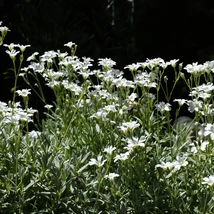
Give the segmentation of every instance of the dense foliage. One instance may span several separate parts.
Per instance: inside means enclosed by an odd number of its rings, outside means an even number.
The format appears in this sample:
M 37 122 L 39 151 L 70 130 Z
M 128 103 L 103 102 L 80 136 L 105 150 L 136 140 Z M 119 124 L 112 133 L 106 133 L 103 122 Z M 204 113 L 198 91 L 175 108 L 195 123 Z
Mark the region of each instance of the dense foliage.
M 187 80 L 182 72 L 182 64 L 177 60 L 171 60 L 167 62 L 160 58 L 150 59 L 125 66 L 123 71 L 115 68 L 116 62 L 108 58 L 98 58 L 98 69 L 93 69 L 94 60 L 86 57 L 78 57 L 76 53 L 77 45 L 71 41 L 63 45 L 68 48 L 69 52 L 53 51 L 47 51 L 42 54 L 35 52 L 25 60 L 24 55 L 29 45 L 12 44 L 4 44 L 7 53 L 13 64 L 14 85 L 12 99 L 8 103 L 0 101 L 0 213 L 127 213 L 214 213 L 213 193 L 214 181 L 213 169 L 214 127 L 213 95 L 214 87 L 213 83 L 214 62 L 210 61 L 201 64 L 193 63 L 183 67 L 190 76 Z M 175 114 L 176 119 L 179 114 L 181 106 L 186 105 L 190 112 L 195 112 L 195 117 L 191 123 L 171 127 L 170 120 L 171 105 L 167 102 L 160 101 L 158 92 L 162 88 L 167 101 L 171 100 L 173 90 L 180 79 L 183 79 L 190 91 L 189 99 L 175 99 L 179 106 Z M 32 90 L 36 93 L 45 105 L 47 118 L 37 127 L 35 121 L 39 112 L 29 106 L 29 101 Z M 53 92 L 56 98 L 54 103 L 47 103 L 40 81 L 41 77 Z M 175 73 L 171 91 L 167 88 L 168 79 L 163 72 L 170 66 Z M 24 80 L 30 89 L 17 89 L 18 80 Z M 9 29 L 1 24 L 0 27 L 2 43 Z M 129 80 L 124 77 L 124 72 L 130 72 L 134 79 Z M 194 125 L 195 136 L 188 136 Z M 28 129 L 31 124 L 35 125 L 34 129 Z M 156 91 L 156 96 L 151 93 L 152 89 Z M 201 85 L 201 77 L 206 81 Z M 36 84 L 30 84 L 33 78 Z M 24 62 L 29 64 L 23 67 Z

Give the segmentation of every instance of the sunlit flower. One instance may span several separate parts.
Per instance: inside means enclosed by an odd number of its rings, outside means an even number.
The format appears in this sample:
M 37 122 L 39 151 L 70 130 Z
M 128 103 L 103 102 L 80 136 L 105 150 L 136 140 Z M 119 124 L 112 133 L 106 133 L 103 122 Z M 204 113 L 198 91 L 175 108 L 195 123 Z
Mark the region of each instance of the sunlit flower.
M 176 171 L 181 170 L 179 169 L 183 166 L 187 166 L 188 165 L 187 156 L 183 155 L 184 156 L 177 155 L 176 158 L 176 160 L 172 162 L 174 169 L 173 171 Z
M 135 63 L 125 66 L 124 69 L 129 69 L 131 71 L 137 71 L 142 65 L 143 64 L 138 62 L 136 63 Z
M 60 85 L 60 81 L 53 80 L 48 83 L 45 84 L 51 88 L 53 88 Z
M 163 113 L 163 112 L 167 111 L 171 111 L 171 104 L 163 102 L 159 102 L 159 103 L 155 105 L 157 110 Z
M 199 140 L 201 141 L 193 141 L 195 142 L 190 144 L 191 148 L 191 152 L 195 154 L 196 153 L 200 150 L 203 151 L 205 151 L 207 146 L 208 144 L 209 146 L 209 141 L 205 141 Z
M 186 102 L 187 104 L 187 100 L 185 99 L 174 99 L 174 102 L 178 102 L 178 103 L 180 107 L 184 105 Z
M 140 124 L 136 121 L 133 121 L 129 122 L 123 122 L 121 126 L 118 127 L 121 131 L 126 132 L 129 130 L 133 131 L 134 129 L 140 126 Z
M 28 136 L 33 139 L 37 139 L 40 135 L 41 136 L 42 133 L 38 131 L 33 130 L 29 132 L 28 131 Z
M 109 179 L 111 181 L 113 181 L 115 177 L 119 177 L 119 174 L 115 173 L 109 173 L 107 176 L 106 174 L 104 178 Z
M 147 59 L 146 62 L 148 64 L 147 67 L 151 70 L 155 67 L 160 65 L 166 62 L 161 58 L 155 58 L 153 59 Z
M 31 46 L 29 45 L 21 45 L 17 44 L 16 46 L 20 49 L 21 52 L 24 52 L 28 46 L 29 47 Z
M 105 68 L 109 69 L 113 67 L 115 64 L 116 66 L 116 62 L 111 59 L 107 58 L 100 58 L 99 57 L 98 62 L 99 60 L 98 65 L 100 65 Z
M 53 105 L 47 104 L 44 106 L 44 108 L 49 109 L 53 108 Z
M 76 44 L 72 42 L 69 42 L 67 43 L 63 45 L 68 47 L 71 48 L 74 46 L 76 46 Z
M 115 156 L 114 161 L 115 162 L 117 162 L 119 160 L 124 161 L 128 159 L 130 154 L 129 152 L 124 152 L 126 153 L 122 153 Z
M 58 56 L 58 53 L 52 50 L 48 51 L 47 51 L 41 56 L 40 57 L 41 62 L 45 62 L 52 63 L 54 58 Z
M 17 44 L 11 43 L 8 45 L 9 44 L 4 44 L 5 48 L 6 46 L 11 52 L 16 46 L 17 48 Z
M 187 166 L 188 165 L 187 156 L 185 155 L 182 156 L 178 155 L 176 156 L 176 160 L 172 162 L 165 162 L 161 161 L 161 164 L 158 164 L 154 167 L 159 168 L 163 168 L 164 170 L 168 169 L 173 171 L 171 172 L 177 172 L 175 171 L 181 170 L 179 169 L 183 166 Z
M 169 162 L 161 162 L 161 164 L 158 164 L 154 167 L 157 168 L 161 168 L 165 170 L 167 169 L 171 170 L 174 166 L 173 163 Z
M 95 165 L 100 168 L 101 167 L 103 166 L 106 161 L 107 160 L 103 160 L 102 162 L 102 156 L 100 155 L 98 155 L 97 159 L 93 158 L 89 161 L 89 165 Z
M 109 155 L 112 155 L 113 151 L 117 148 L 115 147 L 109 146 L 105 148 L 104 151 L 105 152 Z
M 27 96 L 32 93 L 30 91 L 32 90 L 30 89 L 23 89 L 21 90 L 17 90 L 16 93 L 20 96 L 25 97 L 29 97 Z
M 5 37 L 8 31 L 10 31 L 8 27 L 4 26 L 0 26 L 0 31 L 2 35 L 3 39 Z
M 90 116 L 90 118 L 94 118 L 101 119 L 105 120 L 107 118 L 108 112 L 103 110 L 104 109 L 99 109 L 99 110 Z
M 76 83 L 70 82 L 67 80 L 63 80 L 62 83 L 63 86 L 67 89 L 75 93 L 75 95 L 79 95 L 82 91 L 82 87 L 77 85 Z
M 175 68 L 176 67 L 176 63 L 180 60 L 178 59 L 172 59 L 174 60 L 170 60 L 169 63 L 169 65 L 170 63 L 172 67 Z
M 15 51 L 14 49 L 10 51 L 8 50 L 6 50 L 6 52 L 10 57 L 13 61 L 16 57 L 16 55 L 21 51 Z
M 200 100 L 195 99 L 187 101 L 188 107 L 188 111 L 192 112 L 191 113 L 195 111 L 198 112 L 202 109 L 202 104 L 204 103 Z
M 197 74 L 207 69 L 204 68 L 206 67 L 202 65 L 198 65 L 197 61 L 196 63 L 189 64 L 185 67 L 184 68 L 188 73 L 193 74 Z
M 205 126 L 203 135 L 206 137 L 206 136 L 210 136 L 211 139 L 214 140 L 214 125 L 209 123 L 207 124 L 205 125 L 207 126 Z
M 36 60 L 36 56 L 40 54 L 38 52 L 34 52 L 31 56 L 28 57 L 26 61 Z
M 213 186 L 214 184 L 214 177 L 212 174 L 211 176 L 203 178 L 202 184 L 205 184 L 209 186 Z
M 148 137 L 142 136 L 140 138 L 134 137 L 122 140 L 126 142 L 127 142 L 127 146 L 125 147 L 123 147 L 129 151 L 131 151 L 136 147 L 145 147 L 145 142 L 147 138 Z

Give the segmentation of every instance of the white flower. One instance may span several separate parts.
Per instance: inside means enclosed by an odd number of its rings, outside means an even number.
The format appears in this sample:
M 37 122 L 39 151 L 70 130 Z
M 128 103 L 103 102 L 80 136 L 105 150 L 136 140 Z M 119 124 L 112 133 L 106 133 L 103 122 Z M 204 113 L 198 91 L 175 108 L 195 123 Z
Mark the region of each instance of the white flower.
M 104 178 L 109 179 L 111 181 L 113 181 L 115 177 L 118 177 L 119 175 L 120 174 L 113 173 L 109 173 L 107 176 L 106 174 Z
M 185 99 L 174 99 L 174 102 L 178 102 L 178 103 L 180 107 L 184 105 L 186 102 L 187 104 L 187 100 Z
M 102 162 L 102 156 L 100 155 L 98 155 L 97 159 L 93 158 L 89 161 L 89 165 L 95 165 L 100 168 L 101 167 L 103 166 L 106 161 L 107 160 L 103 160 Z
M 204 133 L 203 133 L 205 137 L 209 135 L 210 135 L 210 137 L 213 141 L 214 139 L 214 125 L 212 124 L 208 124 L 210 123 L 206 124 L 206 125 L 204 129 Z
M 176 67 L 176 63 L 180 60 L 178 59 L 172 59 L 174 60 L 170 60 L 169 65 L 170 63 L 172 67 L 175 68 Z
M 126 69 L 126 68 L 130 70 L 131 71 L 137 71 L 139 67 L 140 68 L 142 65 L 142 63 L 136 62 L 138 63 L 134 63 L 130 65 L 125 66 L 124 69 Z
M 107 58 L 100 58 L 99 57 L 98 62 L 99 60 L 98 65 L 100 65 L 106 68 L 110 69 L 111 68 L 115 65 L 116 65 L 116 62 L 111 59 Z
M 28 97 L 29 94 L 31 94 L 30 90 L 32 89 L 23 89 L 21 90 L 17 90 L 16 93 L 20 96 L 24 97 Z
M 104 151 L 105 152 L 109 155 L 112 155 L 113 151 L 117 148 L 115 147 L 109 146 L 105 148 Z
M 10 31 L 8 27 L 4 26 L 0 26 L 0 30 L 3 38 L 5 37 L 8 31 Z
M 40 54 L 38 52 L 34 52 L 31 56 L 28 57 L 26 61 L 36 60 L 36 56 Z
M 130 122 L 123 122 L 121 127 L 120 125 L 119 128 L 120 129 L 122 130 L 120 131 L 127 132 L 129 130 L 133 131 L 134 129 L 140 126 L 140 124 L 136 121 L 132 121 Z
M 110 112 L 117 112 L 116 106 L 118 105 L 114 104 L 110 104 L 112 105 L 108 105 L 102 108 L 102 110 L 103 110 L 109 113 Z
M 166 62 L 161 58 L 155 58 L 153 59 L 148 59 L 147 58 L 146 63 L 148 63 L 147 67 L 151 70 L 155 67 L 164 63 Z
M 58 54 L 58 53 L 52 50 L 48 51 L 46 51 L 41 57 L 40 55 L 41 61 L 41 62 L 45 62 L 52 63 L 54 58 L 59 55 Z
M 128 159 L 129 158 L 129 154 L 131 153 L 127 152 L 126 153 L 122 153 L 115 156 L 114 161 L 115 162 L 117 162 L 119 160 L 124 161 Z
M 186 161 L 187 158 L 184 154 L 183 156 L 177 155 L 176 158 L 176 160 L 172 162 L 174 169 L 173 171 L 178 171 L 181 167 L 182 166 L 187 166 L 188 165 L 188 161 Z
M 29 137 L 33 139 L 37 139 L 40 135 L 41 136 L 42 133 L 38 131 L 32 130 L 32 131 L 28 133 Z
M 74 46 L 76 46 L 76 44 L 72 42 L 69 42 L 67 43 L 63 45 L 68 47 L 71 48 Z
M 154 167 L 158 168 L 156 167 L 162 168 L 166 170 L 167 169 L 172 170 L 172 172 L 175 172 L 179 170 L 182 166 L 186 166 L 188 164 L 187 157 L 186 155 L 180 156 L 181 155 L 177 155 L 176 158 L 176 160 L 172 162 L 162 162 L 161 160 L 161 164 L 158 164 Z
M 107 118 L 108 112 L 104 111 L 103 109 L 99 109 L 97 112 L 90 116 L 90 118 L 104 119 L 105 120 Z
M 158 167 L 166 170 L 167 169 L 171 170 L 174 166 L 173 163 L 169 162 L 161 162 L 161 164 L 157 164 L 155 167 L 155 168 L 159 168 Z
M 144 136 L 139 137 L 141 138 L 134 137 L 122 140 L 127 142 L 127 146 L 125 147 L 124 148 L 131 152 L 133 149 L 133 148 L 138 147 L 145 147 L 145 143 L 143 142 L 145 142 L 147 138 Z
M 55 88 L 53 87 L 58 86 L 60 85 L 60 82 L 55 80 L 53 80 L 48 83 L 45 84 L 51 88 Z
M 155 105 L 158 111 L 162 112 L 162 113 L 166 111 L 170 111 L 171 109 L 171 105 L 168 103 L 163 102 L 159 102 L 159 103 Z
M 205 184 L 209 186 L 213 186 L 214 184 L 214 177 L 212 174 L 211 176 L 203 178 L 203 180 L 202 184 Z
M 28 46 L 29 47 L 31 46 L 29 45 L 21 45 L 17 44 L 16 46 L 20 49 L 21 52 L 24 52 Z
M 17 44 L 12 43 L 8 44 L 10 45 L 4 44 L 5 47 L 9 47 L 8 48 L 11 52 L 16 46 L 17 48 Z
M 46 104 L 44 107 L 44 108 L 51 109 L 53 106 L 54 105 Z
M 10 57 L 13 61 L 16 57 L 16 55 L 21 51 L 15 51 L 14 49 L 10 51 L 8 50 L 6 50 L 6 53 L 9 54 Z
M 204 65 L 198 65 L 197 61 L 196 63 L 190 64 L 188 64 L 185 68 L 184 66 L 185 71 L 186 69 L 188 73 L 193 74 L 197 74 L 207 69 L 206 68 Z
M 202 109 L 202 104 L 204 103 L 200 100 L 194 99 L 191 101 L 187 101 L 187 103 L 189 107 L 188 106 L 188 111 L 192 112 L 191 113 L 195 111 L 198 112 Z

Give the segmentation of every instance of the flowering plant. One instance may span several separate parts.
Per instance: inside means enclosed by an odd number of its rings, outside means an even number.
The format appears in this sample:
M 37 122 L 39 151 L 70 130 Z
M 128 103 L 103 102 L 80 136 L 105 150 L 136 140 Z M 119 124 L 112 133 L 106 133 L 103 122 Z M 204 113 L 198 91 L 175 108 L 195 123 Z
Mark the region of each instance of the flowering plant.
M 127 80 L 124 76 L 124 72 L 115 68 L 116 62 L 108 58 L 99 58 L 96 66 L 93 59 L 76 56 L 77 45 L 71 41 L 64 45 L 69 49 L 71 53 L 56 51 L 48 51 L 41 55 L 36 52 L 27 58 L 29 65 L 23 68 L 24 54 L 25 50 L 30 45 L 8 44 L 3 46 L 12 61 L 15 78 L 12 102 L 0 102 L 0 213 L 7 213 L 181 213 L 214 213 L 213 191 L 214 151 L 213 85 L 214 61 L 207 62 L 202 65 L 195 63 L 184 67 L 191 77 L 186 78 L 182 71 L 182 63 L 178 64 L 177 59 L 166 62 L 160 58 L 152 59 L 128 65 L 124 68 L 125 72 L 130 72 L 133 76 L 132 80 Z M 178 108 L 175 115 L 178 125 L 171 126 L 172 93 L 181 77 L 190 91 L 190 100 L 176 99 L 172 102 L 178 102 Z M 37 94 L 44 104 L 46 117 L 39 125 L 35 120 L 39 112 L 29 106 L 29 98 L 32 92 Z M 195 118 L 182 124 L 181 120 L 177 118 L 183 105 L 187 106 L 190 112 L 195 112 Z M 55 98 L 52 103 L 48 103 L 39 79 L 43 78 L 47 86 L 53 91 Z M 168 79 L 165 75 L 165 70 L 171 67 L 175 73 L 175 79 L 170 90 L 168 88 Z M 31 89 L 17 89 L 18 78 L 22 78 Z M 9 29 L 5 27 L 1 27 L 0 46 Z M 159 93 L 163 89 L 165 101 L 160 100 Z M 188 134 L 194 128 L 194 138 L 187 138 Z M 31 84 L 31 77 L 35 78 L 36 84 Z M 201 84 L 202 77 L 206 82 Z M 23 99 L 18 102 L 19 95 Z

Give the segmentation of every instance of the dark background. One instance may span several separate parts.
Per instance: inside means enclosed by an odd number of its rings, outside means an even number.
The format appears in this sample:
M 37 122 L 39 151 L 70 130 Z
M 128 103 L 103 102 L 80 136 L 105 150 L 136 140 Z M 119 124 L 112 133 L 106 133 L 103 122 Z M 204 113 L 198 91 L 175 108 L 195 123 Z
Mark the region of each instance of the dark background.
M 30 44 L 31 48 L 26 49 L 25 57 L 38 50 L 41 55 L 44 51 L 61 49 L 62 51 L 69 50 L 62 46 L 69 41 L 73 41 L 78 45 L 77 56 L 87 56 L 95 59 L 103 57 L 107 57 L 111 58 L 117 62 L 117 68 L 122 68 L 128 64 L 135 62 L 141 62 L 149 58 L 161 57 L 165 60 L 178 59 L 185 64 L 196 62 L 202 63 L 208 60 L 214 59 L 214 0 L 136 0 L 132 1 L 124 0 L 18 0 L 14 1 L 8 0 L 0 0 L 0 20 L 3 21 L 3 26 L 7 26 L 11 30 L 8 34 L 4 42 L 6 44 L 14 43 L 25 44 Z M 0 47 L 0 101 L 8 101 L 11 97 L 10 89 L 13 85 L 12 75 L 4 75 L 3 73 L 13 65 L 8 55 L 4 53 L 6 48 Z M 185 90 L 181 94 L 181 90 L 178 86 L 172 98 L 179 97 L 187 98 L 188 94 Z M 172 78 L 169 70 L 168 79 Z

